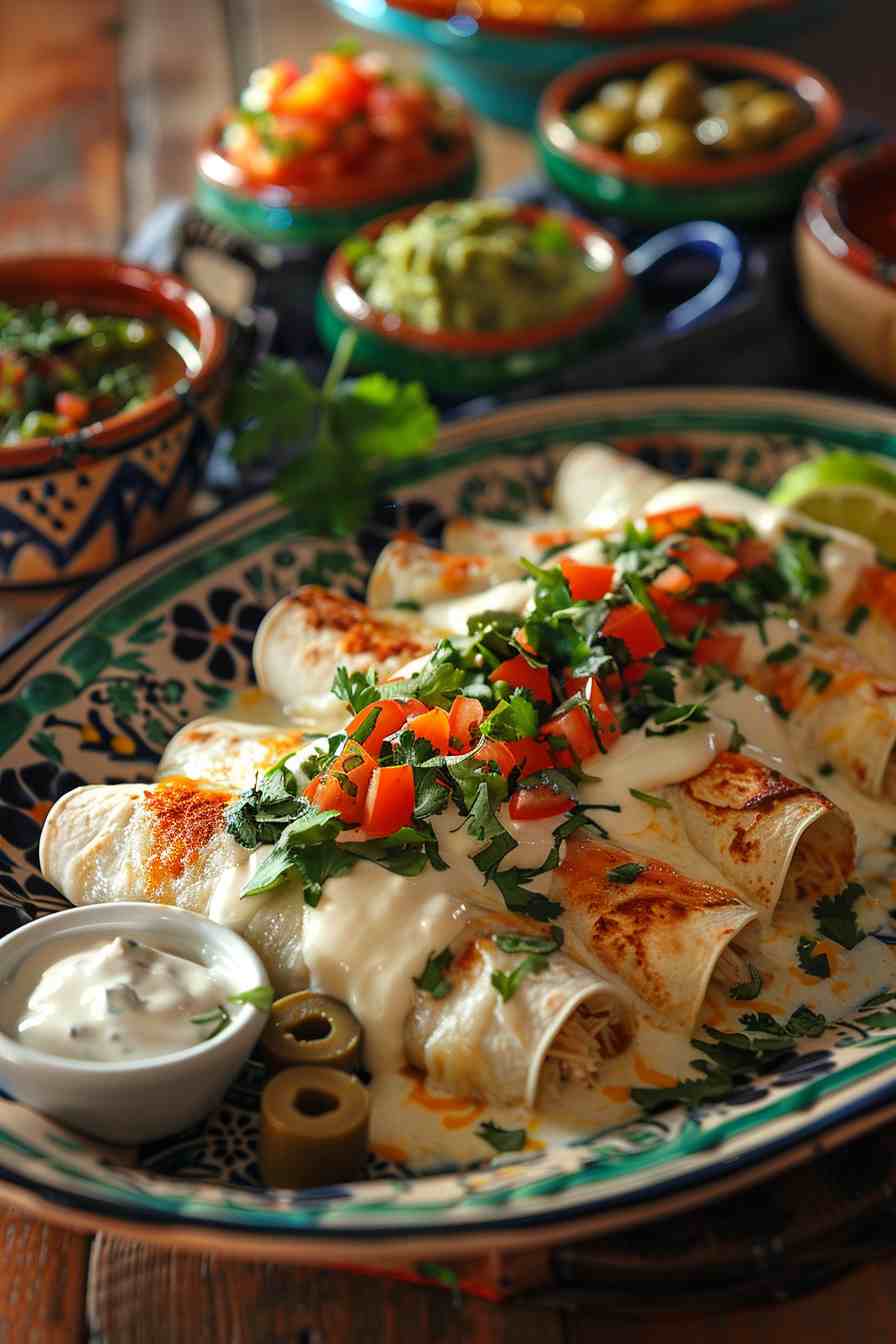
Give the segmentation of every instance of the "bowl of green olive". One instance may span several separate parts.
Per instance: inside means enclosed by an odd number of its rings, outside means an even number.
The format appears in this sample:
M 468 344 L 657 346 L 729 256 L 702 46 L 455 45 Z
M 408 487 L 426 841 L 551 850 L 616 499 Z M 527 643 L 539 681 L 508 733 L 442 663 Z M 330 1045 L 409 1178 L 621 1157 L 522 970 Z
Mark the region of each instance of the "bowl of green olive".
M 843 122 L 843 105 L 835 89 L 821 74 L 790 58 L 762 50 L 729 46 L 681 44 L 640 49 L 582 64 L 552 82 L 538 108 L 537 142 L 545 171 L 556 185 L 591 209 L 648 224 L 668 224 L 698 218 L 748 222 L 782 215 L 794 210 L 819 161 L 830 151 Z

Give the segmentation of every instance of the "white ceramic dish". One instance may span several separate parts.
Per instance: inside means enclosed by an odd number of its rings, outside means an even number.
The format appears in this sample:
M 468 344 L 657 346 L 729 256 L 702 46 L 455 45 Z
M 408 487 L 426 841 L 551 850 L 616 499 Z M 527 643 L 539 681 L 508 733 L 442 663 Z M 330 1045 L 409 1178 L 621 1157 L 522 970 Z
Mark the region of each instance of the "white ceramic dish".
M 199 1122 L 212 1111 L 247 1060 L 267 1020 L 267 1015 L 249 1003 L 231 1010 L 231 1021 L 219 1033 L 195 1046 L 153 1059 L 109 1063 L 67 1059 L 32 1049 L 0 1031 L 0 1083 L 16 1099 L 73 1128 L 108 1142 L 129 1145 L 159 1139 Z M 207 966 L 232 994 L 268 984 L 268 977 L 258 956 L 236 933 L 205 918 L 179 909 L 131 902 L 71 909 L 24 926 L 0 941 L 0 988 L 28 956 L 59 935 L 84 934 L 137 937 Z

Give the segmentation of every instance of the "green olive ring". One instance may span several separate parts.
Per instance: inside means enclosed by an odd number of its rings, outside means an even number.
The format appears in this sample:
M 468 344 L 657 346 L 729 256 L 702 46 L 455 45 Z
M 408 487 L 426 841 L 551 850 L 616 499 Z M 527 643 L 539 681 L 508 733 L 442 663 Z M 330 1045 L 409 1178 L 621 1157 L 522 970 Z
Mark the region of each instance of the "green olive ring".
M 288 1068 L 276 1074 L 266 1085 L 261 1095 L 261 1121 L 258 1156 L 263 1181 L 270 1186 L 296 1189 L 345 1183 L 362 1178 L 365 1173 L 368 1153 L 369 1095 L 358 1079 L 338 1069 L 318 1067 Z
M 299 1065 L 320 1065 L 351 1072 L 358 1069 L 361 1063 L 362 1031 L 360 1023 L 344 1004 L 330 996 L 306 990 L 294 993 L 278 1000 L 272 1006 L 271 1015 L 260 1040 L 262 1054 L 271 1073 Z

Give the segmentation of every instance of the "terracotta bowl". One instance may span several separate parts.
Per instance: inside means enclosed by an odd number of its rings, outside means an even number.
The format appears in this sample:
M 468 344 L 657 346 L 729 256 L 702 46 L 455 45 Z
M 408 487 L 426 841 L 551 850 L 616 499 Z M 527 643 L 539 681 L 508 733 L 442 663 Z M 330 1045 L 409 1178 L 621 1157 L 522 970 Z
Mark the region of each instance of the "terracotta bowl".
M 468 197 L 476 187 L 478 166 L 472 122 L 465 114 L 457 146 L 419 177 L 409 180 L 406 173 L 374 178 L 363 172 L 350 181 L 336 183 L 327 189 L 255 183 L 220 150 L 220 137 L 227 118 L 220 117 L 209 130 L 199 150 L 193 202 L 202 217 L 235 236 L 285 247 L 332 248 L 367 222 L 387 212 L 436 199 Z
M 317 325 L 321 340 L 331 351 L 346 328 L 357 333 L 352 368 L 359 371 L 379 370 L 401 379 L 420 379 L 435 395 L 455 399 L 478 395 L 541 376 L 615 340 L 632 329 L 638 318 L 638 302 L 635 288 L 626 271 L 624 251 L 614 238 L 585 221 L 532 206 L 517 206 L 517 218 L 532 224 L 548 213 L 563 221 L 575 245 L 608 269 L 605 285 L 592 297 L 564 317 L 518 331 L 490 333 L 421 330 L 370 306 L 356 285 L 344 248 L 336 249 L 328 264 L 318 296 Z M 392 222 L 412 218 L 422 207 L 414 206 L 381 218 L 360 231 L 360 236 L 374 239 Z
M 227 331 L 202 296 L 175 277 L 112 258 L 85 256 L 26 256 L 0 261 L 0 299 L 17 306 L 52 299 L 62 306 L 161 320 L 181 329 L 199 351 L 199 369 L 135 409 L 85 428 L 79 433 L 0 446 L 0 589 L 6 599 L 17 598 L 22 609 L 43 608 L 67 587 L 94 578 L 165 535 L 182 523 L 195 490 L 201 481 L 226 380 Z
M 787 57 L 771 52 L 736 46 L 680 43 L 645 47 L 583 63 L 549 84 L 538 109 L 537 142 L 546 172 L 559 187 L 594 210 L 654 225 L 696 219 L 748 221 L 780 216 L 794 209 L 819 162 L 829 150 L 843 122 L 843 107 L 836 90 L 821 74 Z M 813 114 L 808 127 L 773 149 L 731 160 L 653 163 L 641 162 L 581 139 L 570 124 L 570 115 L 608 80 L 644 72 L 672 60 L 686 60 L 723 78 L 758 77 L 798 94 Z
M 805 196 L 795 232 L 796 259 L 804 306 L 815 327 L 851 364 L 883 386 L 896 390 L 896 140 L 844 153 L 826 165 L 815 178 Z

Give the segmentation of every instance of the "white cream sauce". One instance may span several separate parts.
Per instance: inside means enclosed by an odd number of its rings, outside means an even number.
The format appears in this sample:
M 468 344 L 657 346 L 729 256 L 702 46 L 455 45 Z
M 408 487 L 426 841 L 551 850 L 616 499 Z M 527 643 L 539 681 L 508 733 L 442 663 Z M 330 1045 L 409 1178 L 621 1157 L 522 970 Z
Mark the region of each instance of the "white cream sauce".
M 226 1020 L 222 1006 L 228 992 L 207 967 L 132 939 L 74 935 L 53 938 L 25 959 L 0 988 L 0 1024 L 6 1033 L 32 1049 L 69 1059 L 113 1063 L 150 1059 L 195 1046 L 214 1034 Z

